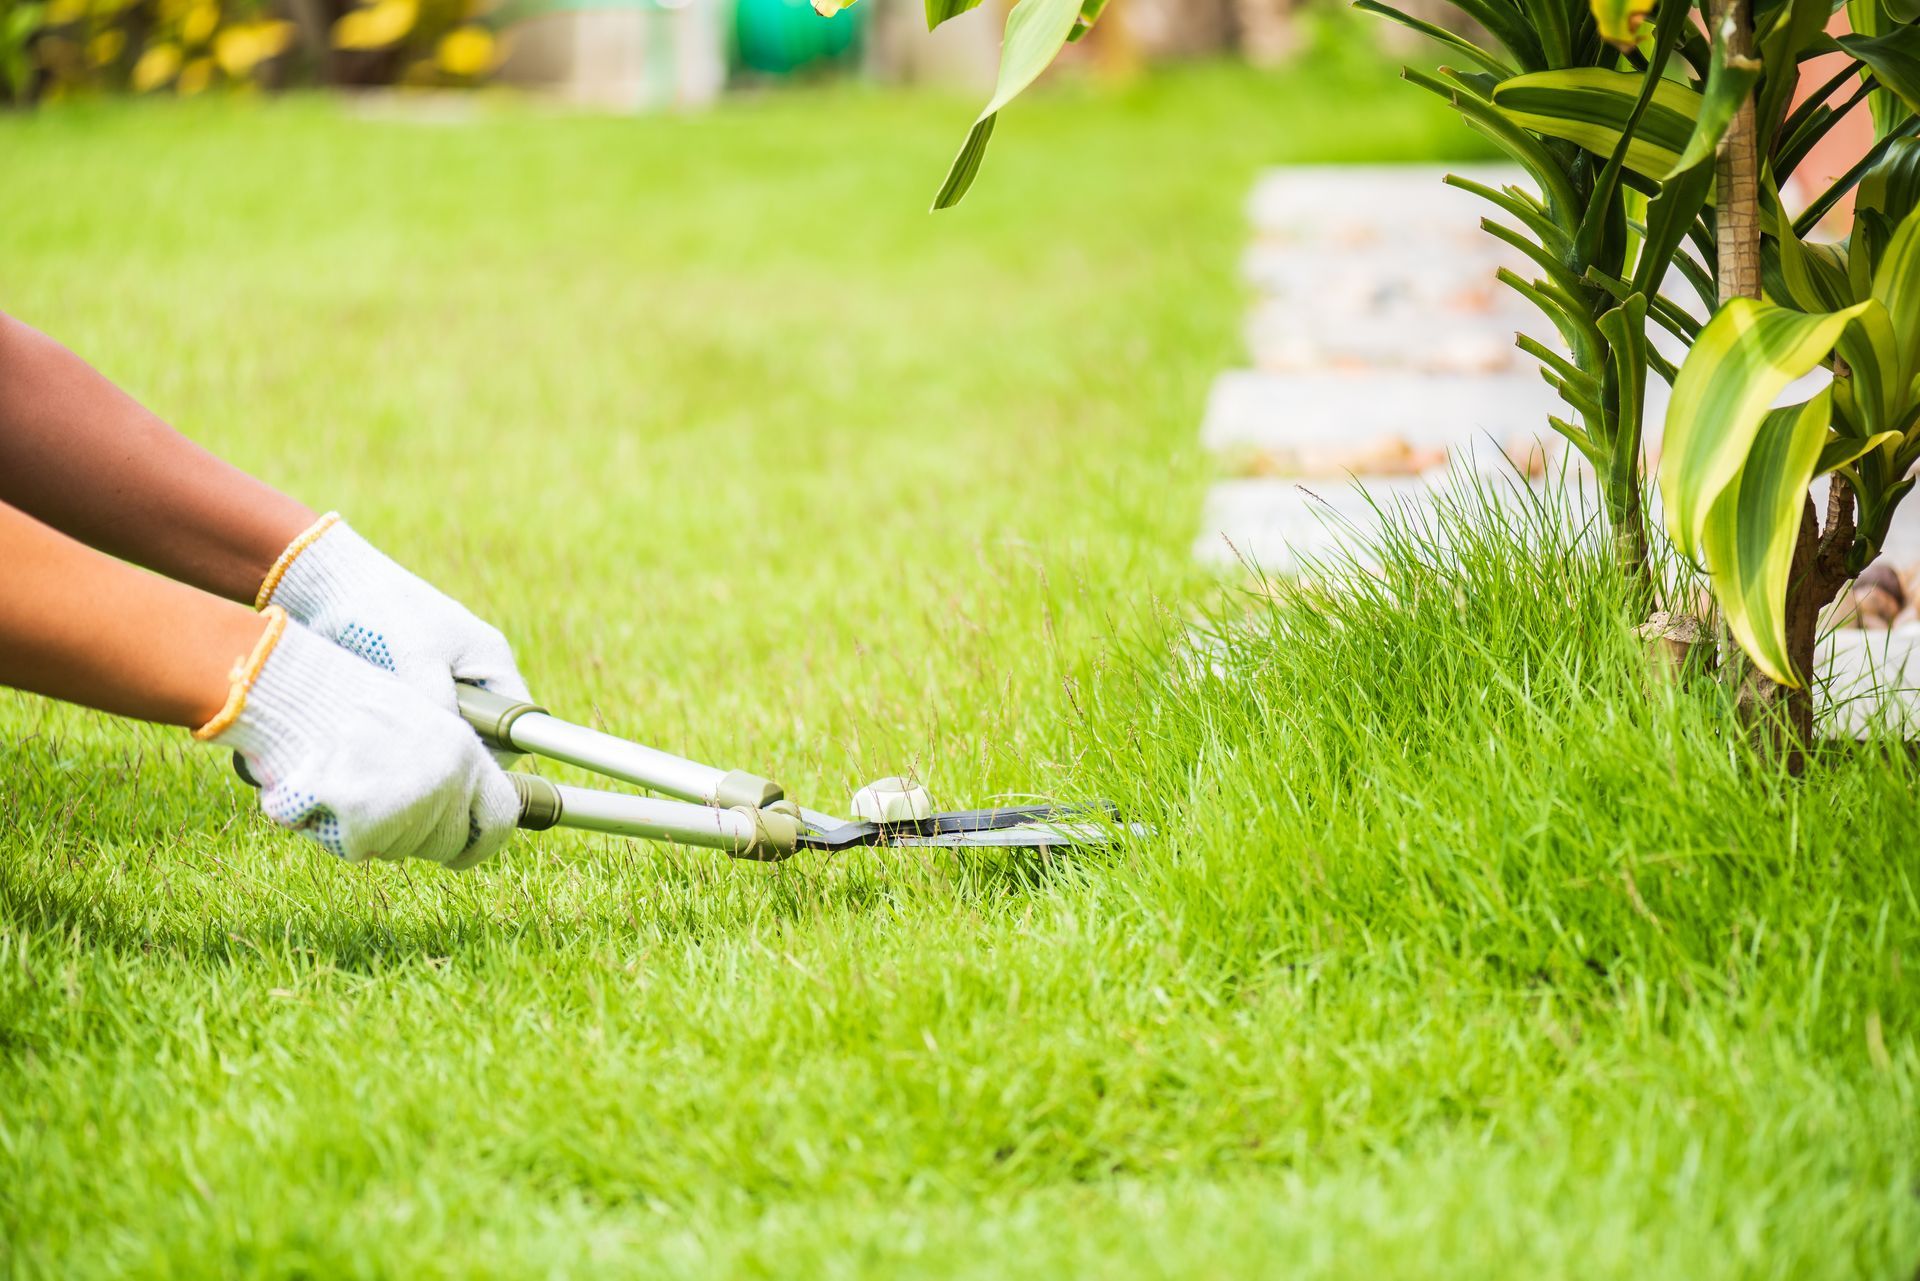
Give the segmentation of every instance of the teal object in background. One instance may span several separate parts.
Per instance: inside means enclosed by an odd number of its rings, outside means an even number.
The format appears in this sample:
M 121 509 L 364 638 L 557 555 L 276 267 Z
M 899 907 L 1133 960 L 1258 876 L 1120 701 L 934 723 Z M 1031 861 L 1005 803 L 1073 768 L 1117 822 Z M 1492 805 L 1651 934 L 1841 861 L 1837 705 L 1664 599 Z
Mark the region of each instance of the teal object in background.
M 740 69 L 755 74 L 786 75 L 846 58 L 857 48 L 865 6 L 856 6 L 842 11 L 829 20 L 815 13 L 809 0 L 737 0 L 735 15 L 736 53 Z

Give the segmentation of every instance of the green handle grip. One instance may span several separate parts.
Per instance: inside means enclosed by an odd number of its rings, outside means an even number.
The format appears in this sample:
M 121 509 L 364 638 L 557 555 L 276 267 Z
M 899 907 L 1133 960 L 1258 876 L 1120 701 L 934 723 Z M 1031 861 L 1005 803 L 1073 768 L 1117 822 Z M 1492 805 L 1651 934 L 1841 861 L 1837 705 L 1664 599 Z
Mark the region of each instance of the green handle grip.
M 522 716 L 531 713 L 545 713 L 546 709 L 535 704 L 505 696 L 471 684 L 461 683 L 456 686 L 459 713 L 487 746 L 504 750 L 513 750 L 510 735 L 513 722 Z
M 507 776 L 519 796 L 521 809 L 517 825 L 523 831 L 543 831 L 556 826 L 561 820 L 564 810 L 560 792 L 552 782 L 537 776 L 509 771 Z

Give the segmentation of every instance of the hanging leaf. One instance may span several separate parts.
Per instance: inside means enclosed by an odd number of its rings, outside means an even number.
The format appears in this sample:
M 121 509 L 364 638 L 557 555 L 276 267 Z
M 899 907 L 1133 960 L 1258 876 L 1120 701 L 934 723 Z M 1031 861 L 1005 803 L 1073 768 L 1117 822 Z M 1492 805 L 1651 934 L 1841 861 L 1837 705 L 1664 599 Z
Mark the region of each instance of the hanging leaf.
M 1795 670 L 1786 646 L 1785 609 L 1793 553 L 1810 484 L 1825 442 L 1831 411 L 1831 392 L 1825 389 L 1804 404 L 1768 411 L 1751 431 L 1746 457 L 1708 513 L 1701 540 L 1717 598 L 1731 633 L 1758 667 L 1776 682 L 1798 688 L 1806 675 Z
M 998 111 L 1038 78 L 1060 52 L 1080 15 L 1082 0 L 1019 0 L 1008 16 L 996 92 L 973 125 L 935 199 L 934 210 L 952 207 L 965 195 L 979 169 Z
M 977 7 L 981 0 L 925 0 L 925 11 L 928 29 L 932 31 L 945 22 Z M 849 5 L 854 0 L 845 0 Z
M 1068 38 L 1069 43 L 1078 42 L 1090 33 L 1107 6 L 1109 0 L 1083 0 L 1080 16 L 1071 31 Z

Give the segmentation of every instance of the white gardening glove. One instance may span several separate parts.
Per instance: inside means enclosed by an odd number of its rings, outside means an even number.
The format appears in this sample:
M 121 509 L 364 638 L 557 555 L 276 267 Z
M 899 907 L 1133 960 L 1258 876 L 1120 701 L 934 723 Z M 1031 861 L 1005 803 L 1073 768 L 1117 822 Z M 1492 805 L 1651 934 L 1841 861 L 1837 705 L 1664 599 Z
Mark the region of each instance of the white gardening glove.
M 195 737 L 239 752 L 261 790 L 261 807 L 273 822 L 308 835 L 333 854 L 347 860 L 419 858 L 459 871 L 492 856 L 515 828 L 520 808 L 517 792 L 465 721 L 395 678 L 313 634 L 270 606 L 268 626 L 249 661 L 236 671 L 227 705 Z
M 279 558 L 261 587 L 255 606 L 281 605 L 295 622 L 394 675 L 443 708 L 456 709 L 455 681 L 473 682 L 502 695 L 531 701 L 504 635 L 459 604 L 373 547 L 334 513 L 327 514 L 294 541 Z M 508 766 L 518 757 L 514 752 L 495 752 L 496 759 Z

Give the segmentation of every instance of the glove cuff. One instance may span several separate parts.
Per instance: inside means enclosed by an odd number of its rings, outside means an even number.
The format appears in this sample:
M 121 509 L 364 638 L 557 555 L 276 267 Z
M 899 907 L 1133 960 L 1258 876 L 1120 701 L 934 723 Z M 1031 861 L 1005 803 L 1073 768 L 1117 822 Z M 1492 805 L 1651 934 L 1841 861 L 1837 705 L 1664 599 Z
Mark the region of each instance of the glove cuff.
M 263 612 L 268 622 L 250 653 L 236 662 L 229 675 L 230 687 L 226 700 L 213 718 L 192 732 L 197 741 L 212 741 L 232 727 L 245 710 L 250 692 L 269 658 L 276 648 L 288 624 L 288 616 L 284 610 L 276 606 L 269 606 Z
M 288 619 L 282 609 L 271 605 L 267 612 L 274 619 L 245 663 L 236 667 L 227 705 L 212 721 L 194 731 L 194 738 L 239 751 L 247 760 L 250 773 L 263 786 L 273 786 L 293 764 L 329 746 L 315 740 L 315 727 L 332 723 L 328 713 L 341 702 L 344 685 L 373 670 Z
M 293 621 L 329 633 L 328 622 L 367 594 L 371 583 L 413 581 L 413 576 L 351 528 L 337 512 L 329 512 L 296 538 L 281 555 L 263 582 L 254 606 L 259 610 L 274 604 L 283 608 Z
M 293 539 L 277 558 L 262 581 L 254 602 L 255 610 L 265 610 L 274 600 L 275 595 L 291 567 L 298 560 L 333 527 L 343 522 L 337 510 L 323 515 Z

